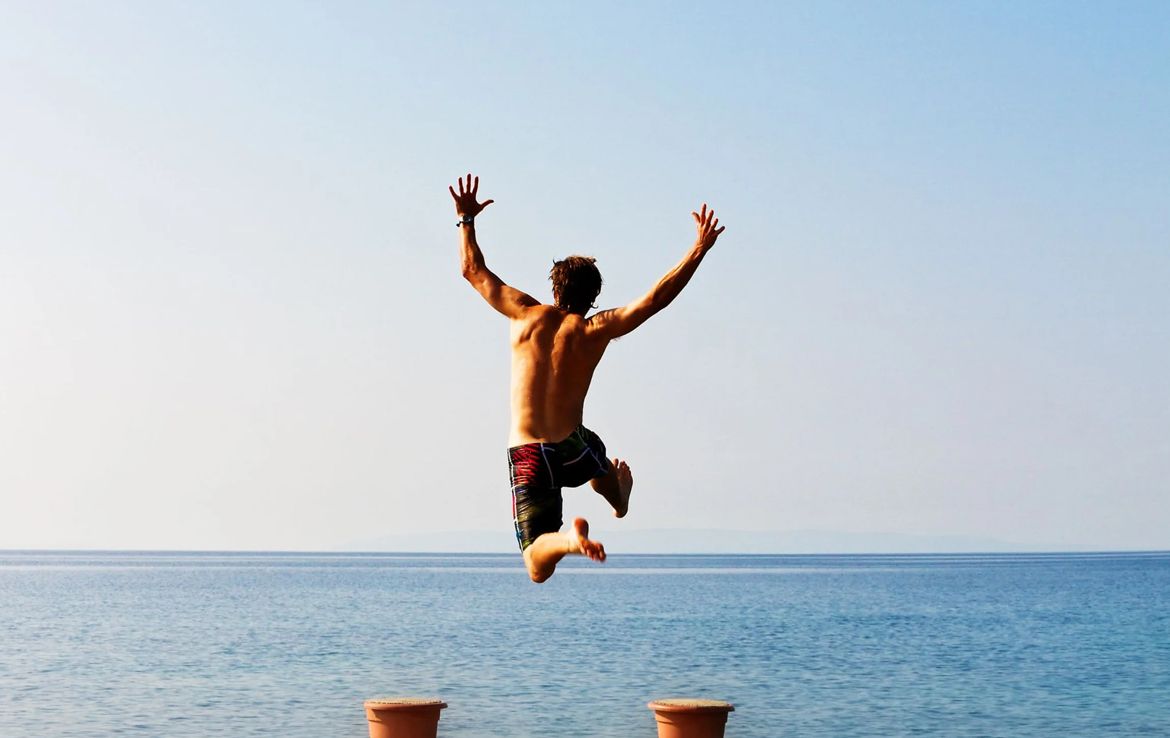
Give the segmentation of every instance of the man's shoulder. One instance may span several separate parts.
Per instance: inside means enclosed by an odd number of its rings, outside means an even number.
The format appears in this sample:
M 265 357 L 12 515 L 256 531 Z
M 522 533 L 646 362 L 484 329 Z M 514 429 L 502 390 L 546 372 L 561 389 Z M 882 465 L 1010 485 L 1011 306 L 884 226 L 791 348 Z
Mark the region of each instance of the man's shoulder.
M 514 320 L 522 323 L 541 322 L 547 321 L 555 318 L 560 311 L 552 305 L 541 303 L 536 303 L 525 308 Z
M 568 312 L 553 305 L 539 304 L 526 309 L 523 314 L 513 319 L 513 324 L 518 328 L 524 331 L 533 330 L 551 330 L 559 334 L 573 333 L 585 336 L 595 335 L 593 320 L 574 313 Z
M 608 309 L 598 310 L 587 318 L 586 322 L 591 325 L 599 325 L 604 323 L 608 320 L 612 318 L 613 314 L 617 312 L 617 308 L 610 308 Z
M 514 330 L 520 330 L 526 332 L 540 328 L 545 328 L 562 320 L 561 311 L 553 306 L 542 303 L 538 303 L 527 307 L 517 315 L 510 319 Z
M 619 308 L 609 308 L 611 309 L 600 310 L 596 312 L 585 321 L 586 329 L 589 333 L 603 333 L 613 320 Z

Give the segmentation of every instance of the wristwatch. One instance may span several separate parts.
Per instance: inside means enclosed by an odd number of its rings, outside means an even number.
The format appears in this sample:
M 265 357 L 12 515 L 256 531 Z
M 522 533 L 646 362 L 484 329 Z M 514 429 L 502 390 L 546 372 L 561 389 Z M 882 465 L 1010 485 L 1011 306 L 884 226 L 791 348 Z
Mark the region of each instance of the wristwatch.
M 460 227 L 469 226 L 474 224 L 474 216 L 464 215 L 459 222 L 456 223 L 456 227 Z

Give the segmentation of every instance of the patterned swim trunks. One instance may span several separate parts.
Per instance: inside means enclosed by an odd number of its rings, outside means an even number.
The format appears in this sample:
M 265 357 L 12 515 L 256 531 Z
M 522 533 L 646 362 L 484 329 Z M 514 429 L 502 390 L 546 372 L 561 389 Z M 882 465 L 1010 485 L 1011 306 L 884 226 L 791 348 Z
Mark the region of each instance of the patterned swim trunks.
M 576 487 L 610 472 L 612 465 L 607 457 L 604 444 L 597 435 L 583 426 L 579 426 L 565 439 L 556 443 L 532 443 L 509 448 L 508 452 L 511 480 L 513 516 L 518 544 L 523 552 L 540 534 L 558 531 L 562 526 L 563 503 L 561 487 Z

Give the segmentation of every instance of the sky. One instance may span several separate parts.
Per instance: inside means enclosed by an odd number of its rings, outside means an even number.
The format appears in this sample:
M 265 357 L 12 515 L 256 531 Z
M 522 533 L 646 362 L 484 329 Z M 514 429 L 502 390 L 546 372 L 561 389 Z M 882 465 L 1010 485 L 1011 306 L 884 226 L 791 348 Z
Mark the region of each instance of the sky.
M 469 170 L 481 176 L 480 194 L 496 201 L 476 221 L 488 265 L 509 283 L 547 301 L 550 262 L 571 252 L 596 256 L 605 280 L 601 308 L 633 301 L 676 263 L 695 238 L 690 211 L 709 202 L 727 230 L 678 301 L 608 351 L 590 391 L 585 420 L 635 471 L 631 516 L 617 522 L 587 489 L 566 491 L 566 515 L 587 515 L 597 530 L 707 529 L 990 538 L 1036 548 L 1170 549 L 1170 5 L 1163 3 L 296 3 L 2 3 L 0 11 L 0 548 L 321 550 L 394 535 L 481 531 L 512 539 L 507 465 L 509 326 L 460 278 L 455 214 L 446 187 Z

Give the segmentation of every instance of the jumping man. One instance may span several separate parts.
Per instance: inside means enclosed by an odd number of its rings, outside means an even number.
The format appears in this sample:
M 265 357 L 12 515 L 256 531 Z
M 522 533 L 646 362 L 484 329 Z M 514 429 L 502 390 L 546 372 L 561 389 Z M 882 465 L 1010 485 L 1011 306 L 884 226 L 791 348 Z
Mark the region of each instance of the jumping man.
M 608 459 L 602 439 L 582 425 L 584 401 L 596 367 L 611 340 L 626 335 L 672 302 L 685 286 L 724 229 L 705 204 L 694 216 L 699 235 L 683 259 L 642 297 L 623 307 L 602 311 L 586 317 L 601 289 L 601 276 L 592 257 L 570 256 L 555 263 L 551 271 L 553 305 L 546 305 L 508 285 L 487 268 L 476 239 L 474 219 L 492 200 L 477 202 L 479 178 L 469 174 L 448 190 L 454 199 L 462 238 L 462 275 L 493 308 L 511 320 L 511 423 L 508 450 L 516 534 L 530 578 L 535 582 L 547 581 L 564 555 L 579 554 L 601 563 L 606 557 L 602 543 L 590 539 L 587 520 L 576 518 L 569 531 L 562 533 L 562 487 L 578 487 L 586 482 L 611 505 L 617 518 L 627 515 L 633 480 L 629 466 L 619 458 Z

